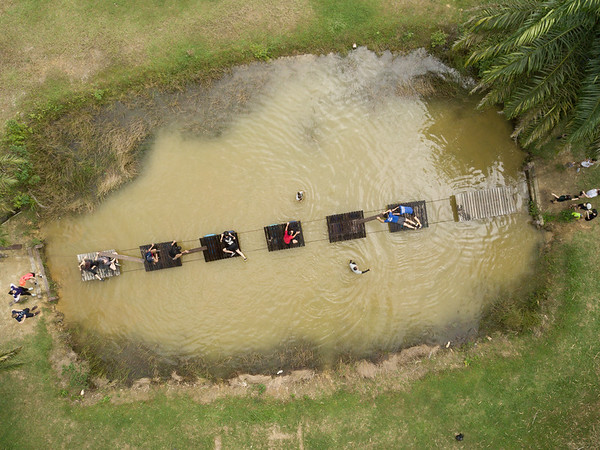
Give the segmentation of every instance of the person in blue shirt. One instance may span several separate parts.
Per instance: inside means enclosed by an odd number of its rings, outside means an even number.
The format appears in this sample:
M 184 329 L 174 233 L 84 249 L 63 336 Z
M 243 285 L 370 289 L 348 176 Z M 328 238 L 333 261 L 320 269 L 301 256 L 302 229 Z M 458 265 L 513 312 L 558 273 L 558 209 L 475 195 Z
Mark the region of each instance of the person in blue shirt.
M 144 256 L 147 262 L 151 264 L 155 264 L 158 263 L 159 259 L 159 253 L 157 248 L 155 248 L 155 244 L 153 243 L 147 251 L 146 251 Z
M 403 227 L 413 229 L 417 229 L 423 227 L 418 217 L 414 216 L 414 212 L 413 208 L 406 206 L 400 205 L 393 209 L 389 209 L 383 212 L 382 215 L 376 218 L 382 223 L 395 223 Z M 411 220 L 403 214 L 412 214 L 415 220 Z
M 37 305 L 30 309 L 26 308 L 22 310 L 12 310 L 12 318 L 14 318 L 17 322 L 22 323 L 24 322 L 26 318 L 30 318 L 36 316 L 41 311 L 36 311 L 35 313 L 31 312 L 37 309 Z

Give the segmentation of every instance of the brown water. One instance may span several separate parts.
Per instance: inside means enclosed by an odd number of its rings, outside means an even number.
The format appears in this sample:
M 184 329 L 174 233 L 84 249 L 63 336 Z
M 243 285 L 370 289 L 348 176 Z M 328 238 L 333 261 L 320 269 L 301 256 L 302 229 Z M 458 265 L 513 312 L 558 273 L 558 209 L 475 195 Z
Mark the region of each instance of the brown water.
M 536 258 L 539 236 L 527 222 L 521 166 L 523 155 L 509 137 L 511 128 L 496 111 L 476 112 L 474 100 L 426 100 L 415 93 L 413 77 L 428 72 L 447 73 L 445 66 L 421 53 L 403 57 L 379 56 L 361 48 L 346 58 L 336 56 L 291 58 L 237 70 L 230 79 L 261 72 L 262 86 L 247 102 L 246 110 L 232 116 L 216 137 L 189 133 L 191 116 L 158 131 L 140 177 L 106 200 L 94 213 L 59 220 L 46 228 L 51 275 L 60 284 L 60 308 L 69 323 L 77 323 L 110 339 L 130 339 L 154 345 L 165 355 L 218 357 L 248 351 L 267 351 L 283 342 L 306 341 L 316 344 L 325 356 L 348 350 L 360 355 L 378 349 L 390 349 L 419 340 L 446 340 L 476 324 L 483 307 L 496 295 L 522 283 Z M 248 263 L 238 258 L 205 264 L 201 253 L 185 256 L 183 267 L 146 273 L 136 263 L 122 262 L 122 276 L 101 282 L 80 282 L 76 254 L 111 248 L 139 257 L 138 245 L 176 239 L 187 248 L 199 246 L 198 237 L 228 229 L 237 229 Z M 426 200 L 431 227 L 415 232 L 387 233 L 387 226 L 375 221 L 366 224 L 367 238 L 333 244 L 328 243 L 325 216 L 361 209 L 370 216 L 392 202 Z M 459 191 L 517 184 L 520 190 L 520 214 L 468 223 L 454 223 L 448 198 Z M 306 248 L 268 253 L 262 226 L 295 219 L 303 221 Z M 359 277 L 346 265 L 351 258 L 372 271 Z M 306 190 L 306 199 L 298 204 L 293 197 L 298 189 Z

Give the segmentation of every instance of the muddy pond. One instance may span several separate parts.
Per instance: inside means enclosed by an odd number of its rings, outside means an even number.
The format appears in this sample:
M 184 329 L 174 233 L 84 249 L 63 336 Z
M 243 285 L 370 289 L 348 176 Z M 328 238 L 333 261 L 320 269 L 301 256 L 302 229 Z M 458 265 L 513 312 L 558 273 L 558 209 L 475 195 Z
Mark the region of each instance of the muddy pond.
M 58 309 L 65 314 L 65 321 L 95 332 L 108 341 L 126 340 L 142 342 L 166 356 L 218 358 L 245 352 L 266 352 L 285 343 L 310 342 L 327 359 L 345 351 L 360 356 L 422 341 L 445 342 L 476 328 L 484 306 L 496 297 L 522 285 L 535 263 L 541 238 L 528 221 L 526 191 L 521 167 L 524 155 L 510 138 L 511 126 L 495 110 L 475 111 L 477 99 L 465 97 L 451 99 L 422 94 L 421 75 L 453 76 L 449 68 L 422 52 L 404 56 L 378 55 L 361 48 L 346 56 L 301 56 L 236 69 L 229 77 L 260 76 L 262 86 L 246 99 L 244 111 L 231 115 L 218 133 L 195 132 L 186 120 L 197 120 L 205 111 L 179 118 L 156 130 L 139 178 L 108 197 L 93 213 L 60 219 L 45 228 L 49 269 L 60 287 Z M 200 252 L 183 257 L 182 267 L 146 273 L 138 263 L 122 261 L 122 275 L 102 281 L 81 282 L 76 255 L 111 248 L 139 258 L 138 246 L 177 239 L 184 248 L 199 247 L 199 236 L 235 229 L 248 262 L 235 258 L 207 263 Z M 325 216 L 363 209 L 366 217 L 383 210 L 388 203 L 427 200 L 429 228 L 390 234 L 386 225 L 374 221 L 366 223 L 367 238 L 329 244 Z M 460 191 L 515 185 L 519 207 L 518 214 L 470 222 L 455 222 L 449 198 Z M 268 253 L 263 226 L 301 219 L 306 247 Z M 347 265 L 351 258 L 370 273 L 355 276 Z M 295 201 L 295 192 L 301 189 L 307 194 L 302 202 Z

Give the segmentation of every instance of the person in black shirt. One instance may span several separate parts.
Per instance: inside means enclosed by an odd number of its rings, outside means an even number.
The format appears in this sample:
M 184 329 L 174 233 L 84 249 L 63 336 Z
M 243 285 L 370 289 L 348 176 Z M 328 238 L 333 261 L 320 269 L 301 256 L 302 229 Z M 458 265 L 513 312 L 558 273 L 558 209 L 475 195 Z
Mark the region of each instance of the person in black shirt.
M 241 252 L 239 245 L 235 236 L 232 232 L 228 231 L 224 231 L 220 236 L 220 241 L 225 243 L 226 247 L 222 251 L 233 257 L 236 253 L 243 257 L 243 261 L 247 261 L 247 257 Z
M 171 259 L 176 260 L 182 256 L 184 254 L 190 253 L 189 252 L 189 250 L 186 250 L 182 251 L 181 246 L 179 246 L 175 240 L 171 243 L 168 254 Z

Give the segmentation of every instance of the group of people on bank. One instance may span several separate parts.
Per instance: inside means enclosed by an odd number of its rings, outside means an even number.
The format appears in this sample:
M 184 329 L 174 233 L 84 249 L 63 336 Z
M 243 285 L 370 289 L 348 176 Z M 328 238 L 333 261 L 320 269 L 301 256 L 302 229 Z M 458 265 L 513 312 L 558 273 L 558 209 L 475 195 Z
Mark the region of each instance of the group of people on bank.
M 598 215 L 597 209 L 593 208 L 592 203 L 584 201 L 583 203 L 575 204 L 571 205 L 572 212 L 570 216 L 577 220 L 582 219 L 589 221 L 595 219 Z M 565 194 L 559 196 L 553 193 L 551 195 L 553 196 L 552 203 L 557 203 L 569 201 L 574 201 L 582 199 L 590 199 L 598 197 L 600 193 L 600 188 L 596 188 L 585 191 L 580 191 L 580 193 L 575 195 Z
M 36 297 L 36 294 L 32 292 L 35 287 L 27 287 L 27 283 L 30 282 L 37 286 L 37 277 L 41 278 L 43 275 L 37 275 L 32 272 L 28 272 L 19 279 L 18 285 L 11 283 L 8 293 L 14 298 L 9 302 L 9 306 L 23 301 L 23 297 Z M 11 312 L 12 318 L 14 318 L 17 322 L 22 323 L 28 318 L 36 316 L 39 312 L 37 305 L 36 305 L 31 308 L 17 309 L 13 309 Z

